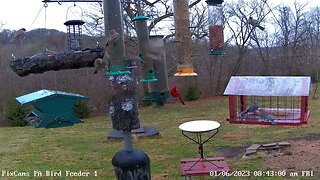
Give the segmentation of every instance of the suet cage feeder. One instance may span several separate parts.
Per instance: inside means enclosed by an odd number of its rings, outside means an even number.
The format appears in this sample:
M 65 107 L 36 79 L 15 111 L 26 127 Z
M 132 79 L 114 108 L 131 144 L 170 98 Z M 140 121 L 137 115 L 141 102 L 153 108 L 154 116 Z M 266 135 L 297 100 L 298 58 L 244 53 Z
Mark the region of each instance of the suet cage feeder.
M 209 34 L 210 48 L 209 55 L 225 55 L 224 48 L 224 36 L 223 31 L 224 25 L 223 6 L 222 7 L 223 0 L 207 0 L 208 10 Z
M 69 20 L 64 23 L 67 27 L 67 34 L 68 50 L 73 50 L 78 51 L 76 50 L 81 50 L 83 49 L 82 32 L 82 26 L 85 22 L 81 20 Z
M 273 125 L 279 125 L 298 126 L 307 123 L 311 112 L 308 109 L 308 100 L 310 85 L 310 77 L 296 76 L 232 76 L 225 90 L 224 95 L 229 95 L 229 116 L 227 119 L 230 123 L 241 124 L 250 124 Z M 254 103 L 257 108 L 250 108 Z
M 88 99 L 88 97 L 73 93 L 69 93 L 60 91 L 50 90 L 43 89 L 38 91 L 21 96 L 16 98 L 16 99 L 22 106 L 29 105 L 33 107 L 32 111 L 26 118 L 29 124 L 36 128 L 56 128 L 70 126 L 77 123 L 82 123 L 83 121 L 75 116 L 73 111 L 73 107 L 76 102 L 80 100 Z

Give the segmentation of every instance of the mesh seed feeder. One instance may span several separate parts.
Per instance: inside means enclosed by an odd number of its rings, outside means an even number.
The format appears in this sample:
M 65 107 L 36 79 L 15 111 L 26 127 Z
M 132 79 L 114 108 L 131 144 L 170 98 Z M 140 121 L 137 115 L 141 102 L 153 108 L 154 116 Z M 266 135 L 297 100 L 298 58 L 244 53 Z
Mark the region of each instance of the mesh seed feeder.
M 76 7 L 75 5 L 73 6 L 68 8 L 66 16 L 66 20 L 67 20 L 64 24 L 67 28 L 67 34 L 68 50 L 75 50 L 75 51 L 84 49 L 83 48 L 82 33 L 82 25 L 86 23 L 82 20 L 68 20 L 68 12 L 72 7 Z M 78 8 L 80 9 L 81 16 L 82 18 L 82 10 L 79 6 Z
M 210 48 L 209 55 L 225 55 L 224 48 L 224 41 L 223 28 L 224 24 L 223 9 L 223 5 L 222 7 L 223 0 L 207 0 L 208 8 L 208 14 L 209 30 L 209 34 Z

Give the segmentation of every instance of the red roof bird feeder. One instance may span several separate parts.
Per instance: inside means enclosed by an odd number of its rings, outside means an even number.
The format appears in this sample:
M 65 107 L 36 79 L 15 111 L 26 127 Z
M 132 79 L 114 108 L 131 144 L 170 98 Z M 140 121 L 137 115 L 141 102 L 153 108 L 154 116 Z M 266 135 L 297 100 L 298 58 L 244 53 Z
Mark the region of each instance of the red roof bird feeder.
M 229 116 L 227 119 L 230 123 L 243 124 L 279 125 L 285 125 L 298 126 L 307 123 L 310 113 L 308 109 L 308 99 L 311 79 L 308 77 L 298 76 L 300 77 L 288 76 L 232 76 L 225 90 L 224 95 L 229 95 Z

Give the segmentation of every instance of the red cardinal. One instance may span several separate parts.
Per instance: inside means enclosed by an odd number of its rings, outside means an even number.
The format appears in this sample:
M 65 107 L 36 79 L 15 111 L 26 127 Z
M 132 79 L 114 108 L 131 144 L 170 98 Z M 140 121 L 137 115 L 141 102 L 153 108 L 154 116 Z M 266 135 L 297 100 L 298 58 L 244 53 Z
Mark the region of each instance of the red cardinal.
M 169 93 L 170 91 L 171 96 L 178 98 L 182 104 L 182 105 L 186 105 L 185 104 L 180 95 L 180 94 L 177 89 L 176 85 L 175 85 L 170 89 Z

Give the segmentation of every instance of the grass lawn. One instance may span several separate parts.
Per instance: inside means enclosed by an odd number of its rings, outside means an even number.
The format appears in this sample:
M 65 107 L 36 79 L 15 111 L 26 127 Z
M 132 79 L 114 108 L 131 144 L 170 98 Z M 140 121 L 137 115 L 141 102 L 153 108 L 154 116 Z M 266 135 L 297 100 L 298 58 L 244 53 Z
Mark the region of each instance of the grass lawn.
M 226 120 L 227 115 L 228 117 L 227 97 L 220 96 L 191 102 L 187 102 L 187 106 L 182 106 L 178 103 L 172 104 L 168 104 L 163 108 L 157 108 L 145 107 L 140 109 L 140 116 L 141 126 L 154 126 L 159 130 L 161 135 L 157 137 L 134 139 L 134 147 L 147 153 L 151 160 L 151 172 L 153 179 L 182 179 L 179 173 L 179 160 L 186 157 L 198 157 L 198 150 L 196 145 L 182 135 L 178 127 L 182 123 L 190 120 L 203 119 L 210 119 L 218 121 L 221 125 L 219 132 L 212 140 L 205 145 L 205 156 L 223 156 L 219 153 L 218 149 L 222 147 L 233 147 L 249 145 L 255 143 L 274 142 L 307 135 L 308 134 L 320 134 L 318 119 L 320 115 L 319 104 L 320 100 L 314 100 L 310 98 L 309 107 L 312 112 L 308 124 L 297 127 L 279 126 L 262 126 L 229 124 Z M 69 178 L 64 175 L 66 171 L 76 172 L 81 171 L 86 172 L 90 172 L 90 178 L 99 179 L 115 179 L 114 172 L 111 164 L 111 160 L 114 154 L 119 150 L 123 148 L 123 143 L 119 140 L 108 140 L 107 135 L 112 129 L 111 121 L 108 115 L 100 117 L 85 119 L 85 123 L 80 124 L 70 127 L 54 129 L 36 129 L 31 127 L 9 128 L 0 128 L 0 176 L 10 172 L 21 173 L 28 173 L 30 179 L 34 179 L 34 171 L 41 171 L 44 178 L 46 171 L 50 171 L 52 176 L 62 170 L 62 178 Z M 269 170 L 261 165 L 264 159 L 260 157 L 246 159 L 242 159 L 241 155 L 235 158 L 227 159 L 229 165 L 232 170 Z

